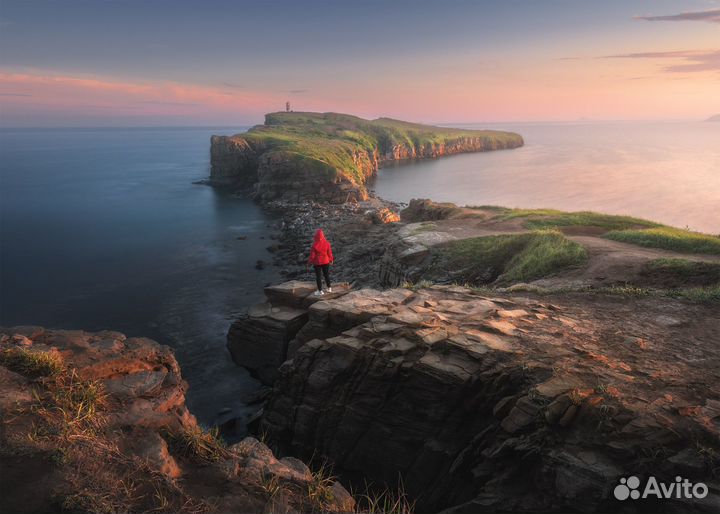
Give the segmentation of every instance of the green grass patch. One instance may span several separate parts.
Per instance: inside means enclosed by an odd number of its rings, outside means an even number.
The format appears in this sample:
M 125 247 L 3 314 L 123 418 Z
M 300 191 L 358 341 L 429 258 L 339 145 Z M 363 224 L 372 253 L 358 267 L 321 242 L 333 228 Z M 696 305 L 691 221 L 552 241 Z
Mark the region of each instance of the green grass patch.
M 686 253 L 698 253 L 716 255 L 720 255 L 720 237 L 670 227 L 661 226 L 653 228 L 634 230 L 615 230 L 608 233 L 604 236 L 613 240 L 648 247 L 666 249 Z
M 695 303 L 720 303 L 720 286 L 714 286 L 710 287 L 701 287 L 675 290 L 669 291 L 666 295 L 676 298 L 682 298 Z
M 430 145 L 451 145 L 468 139 L 481 140 L 483 147 L 488 150 L 517 147 L 523 144 L 522 136 L 514 133 L 499 131 L 455 129 L 410 123 L 386 118 L 367 120 L 354 116 L 336 113 L 286 112 L 266 114 L 264 125 L 255 126 L 245 133 L 235 136 L 245 140 L 258 154 L 270 151 L 283 151 L 300 157 L 298 169 L 305 169 L 302 165 L 307 165 L 309 161 L 316 161 L 322 173 L 327 173 L 321 164 L 332 169 L 334 174 L 341 174 L 359 185 L 363 185 L 374 168 L 374 157 L 379 151 L 381 159 L 396 146 L 402 145 L 419 154 L 421 148 Z
M 518 285 L 500 289 L 493 287 L 473 287 L 473 290 L 481 294 L 490 295 L 496 293 L 515 293 L 519 292 L 532 293 L 540 295 L 559 295 L 572 293 L 603 294 L 632 298 L 651 297 L 666 297 L 686 300 L 693 303 L 706 304 L 720 303 L 720 285 L 707 287 L 676 288 L 672 289 L 662 288 L 658 289 L 628 285 L 610 286 L 597 288 L 588 286 L 582 287 L 562 287 L 546 288 L 533 285 L 519 284 Z
M 23 348 L 9 348 L 0 352 L 0 363 L 12 371 L 31 378 L 53 376 L 57 375 L 63 371 L 64 367 L 61 356 L 57 353 L 36 351 Z
M 674 276 L 680 279 L 688 280 L 702 275 L 705 281 L 710 284 L 720 281 L 720 263 L 707 262 L 701 261 L 693 261 L 685 259 L 667 258 L 653 260 L 647 263 L 646 269 L 650 271 L 664 274 Z
M 526 228 L 535 229 L 575 226 L 587 226 L 598 227 L 609 230 L 623 230 L 633 228 L 647 228 L 661 226 L 658 224 L 650 221 L 628 216 L 612 215 L 587 211 L 567 212 L 551 209 L 508 209 L 500 214 L 500 219 L 527 218 L 524 224 Z
M 440 265 L 449 270 L 461 270 L 464 280 L 473 283 L 507 283 L 531 280 L 543 277 L 565 268 L 583 263 L 587 258 L 586 250 L 579 244 L 568 239 L 557 230 L 541 230 L 534 232 L 473 238 L 450 242 L 441 248 Z

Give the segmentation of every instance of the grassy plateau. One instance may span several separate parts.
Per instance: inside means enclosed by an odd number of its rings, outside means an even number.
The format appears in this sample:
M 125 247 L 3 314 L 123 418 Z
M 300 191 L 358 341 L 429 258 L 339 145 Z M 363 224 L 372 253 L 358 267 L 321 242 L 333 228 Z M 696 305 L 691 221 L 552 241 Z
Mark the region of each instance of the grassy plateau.
M 566 212 L 549 209 L 510 209 L 492 206 L 478 208 L 497 212 L 497 220 L 507 220 L 521 218 L 525 220 L 523 226 L 529 229 L 585 227 L 598 229 L 598 235 L 613 240 L 647 247 L 664 249 L 685 253 L 720 255 L 720 237 L 713 235 L 668 226 L 658 223 L 634 217 L 604 214 L 586 211 L 576 212 Z
M 264 125 L 255 126 L 247 132 L 232 137 L 244 139 L 258 154 L 270 151 L 284 152 L 286 157 L 315 161 L 319 169 L 326 173 L 341 173 L 348 176 L 357 184 L 363 184 L 367 177 L 367 171 L 358 155 L 368 156 L 377 151 L 380 155 L 380 160 L 394 148 L 399 146 L 419 154 L 421 148 L 431 145 L 459 145 L 470 139 L 481 140 L 483 149 L 490 150 L 523 146 L 522 137 L 515 133 L 490 130 L 467 130 L 416 124 L 385 118 L 369 120 L 346 114 L 301 112 L 279 112 L 266 114 Z

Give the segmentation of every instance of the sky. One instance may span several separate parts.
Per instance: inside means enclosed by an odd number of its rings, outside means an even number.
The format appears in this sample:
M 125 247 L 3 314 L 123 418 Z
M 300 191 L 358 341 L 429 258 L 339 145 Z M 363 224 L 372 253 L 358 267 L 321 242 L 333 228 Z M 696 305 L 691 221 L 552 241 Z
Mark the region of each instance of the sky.
M 716 0 L 475 0 L 287 0 L 237 1 L 221 0 L 0 0 L 0 126 L 234 126 L 261 123 L 264 113 L 281 110 L 289 100 L 294 110 L 347 112 L 368 118 L 383 116 L 429 123 L 511 122 L 530 121 L 703 119 L 720 112 L 720 1 Z

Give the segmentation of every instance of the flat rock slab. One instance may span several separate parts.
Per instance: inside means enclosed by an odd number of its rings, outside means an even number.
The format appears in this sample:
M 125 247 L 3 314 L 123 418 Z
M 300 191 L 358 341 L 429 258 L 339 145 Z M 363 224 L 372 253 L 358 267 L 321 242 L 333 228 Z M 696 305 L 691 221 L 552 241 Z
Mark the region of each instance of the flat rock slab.
M 310 294 L 316 290 L 316 286 L 313 282 L 297 281 L 290 281 L 280 284 L 269 286 L 264 289 L 265 295 L 269 303 L 276 305 L 285 305 L 298 307 L 302 307 L 302 301 Z
M 151 395 L 159 390 L 167 374 L 167 370 L 162 368 L 158 371 L 143 371 L 122 376 L 117 378 L 107 379 L 103 381 L 106 390 L 111 394 L 121 397 L 141 397 Z

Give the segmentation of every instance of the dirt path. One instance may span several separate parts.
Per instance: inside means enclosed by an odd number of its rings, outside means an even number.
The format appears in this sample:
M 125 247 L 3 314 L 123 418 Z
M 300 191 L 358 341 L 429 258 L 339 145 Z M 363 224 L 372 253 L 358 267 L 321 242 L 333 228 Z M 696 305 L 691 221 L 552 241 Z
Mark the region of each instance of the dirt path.
M 535 284 L 545 287 L 588 286 L 605 286 L 628 283 L 639 284 L 648 280 L 642 276 L 648 262 L 656 259 L 667 258 L 681 259 L 699 262 L 720 263 L 720 256 L 697 254 L 690 254 L 667 250 L 644 247 L 615 241 L 601 237 L 604 230 L 591 227 L 570 227 L 564 231 L 568 238 L 582 245 L 588 251 L 588 260 L 583 266 L 564 271 L 552 277 L 536 280 Z M 407 224 L 400 231 L 400 236 L 411 245 L 428 247 L 454 240 L 529 232 L 520 219 L 508 220 L 500 222 L 486 222 L 468 218 Z

